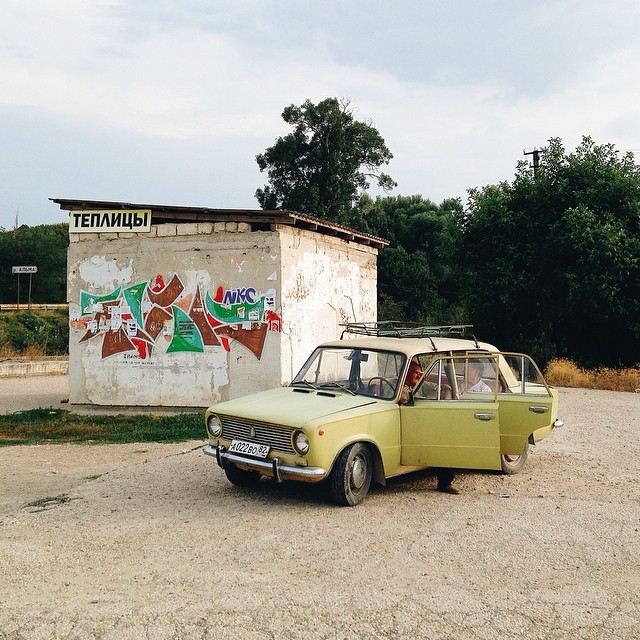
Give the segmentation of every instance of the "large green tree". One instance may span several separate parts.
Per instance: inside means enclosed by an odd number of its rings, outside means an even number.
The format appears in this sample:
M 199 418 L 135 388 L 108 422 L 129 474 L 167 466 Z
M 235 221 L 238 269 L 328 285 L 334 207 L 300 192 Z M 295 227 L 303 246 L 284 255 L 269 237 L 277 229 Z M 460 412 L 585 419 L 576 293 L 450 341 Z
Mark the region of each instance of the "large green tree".
M 461 241 L 461 231 L 457 220 L 462 214 L 462 206 L 459 200 L 445 200 L 440 206 L 420 196 L 379 197 L 374 202 L 366 193 L 348 215 L 342 217 L 340 221 L 346 225 L 389 240 L 390 244 L 380 251 L 378 262 L 378 317 L 382 320 L 392 319 L 436 324 L 461 323 L 465 318 L 459 304 L 458 263 Z
M 611 144 L 599 145 L 585 136 L 575 152 L 567 153 L 559 139 L 553 138 L 541 152 L 541 162 L 534 176 L 525 162 L 519 164 L 514 181 L 470 191 L 469 207 L 464 221 L 465 293 L 468 306 L 483 335 L 512 347 L 531 351 L 544 361 L 554 356 L 569 357 L 585 365 L 632 366 L 640 360 L 640 169 L 630 154 L 620 154 Z
M 355 111 L 348 101 L 329 98 L 315 104 L 308 100 L 301 106 L 289 105 L 282 113 L 283 120 L 294 129 L 292 133 L 277 139 L 274 145 L 255 157 L 261 172 L 267 172 L 270 183 L 256 190 L 256 197 L 262 209 L 286 209 L 327 219 L 334 220 L 350 209 L 357 199 L 359 193 L 369 188 L 371 179 L 386 192 L 396 186 L 390 176 L 380 171 L 381 166 L 388 163 L 393 157 L 379 133 L 372 125 L 355 119 Z

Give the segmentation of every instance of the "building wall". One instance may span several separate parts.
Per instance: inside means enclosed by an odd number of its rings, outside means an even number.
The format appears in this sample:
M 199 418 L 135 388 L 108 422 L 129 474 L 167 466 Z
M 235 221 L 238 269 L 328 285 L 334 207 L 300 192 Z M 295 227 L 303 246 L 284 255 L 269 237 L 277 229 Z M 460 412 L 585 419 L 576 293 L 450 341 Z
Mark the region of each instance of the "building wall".
M 377 316 L 377 251 L 369 247 L 330 236 L 313 233 L 287 226 L 281 233 L 282 272 L 281 293 L 282 325 L 282 369 L 284 381 L 289 382 L 318 343 L 339 338 L 341 331 L 339 324 L 357 321 L 374 321 Z
M 243 223 L 190 223 L 154 225 L 149 233 L 71 234 L 68 258 L 68 301 L 70 305 L 70 402 L 77 404 L 167 406 L 199 406 L 287 383 L 318 341 L 339 336 L 339 323 L 348 319 L 374 320 L 376 303 L 376 250 L 328 236 L 284 226 L 273 232 L 253 232 Z

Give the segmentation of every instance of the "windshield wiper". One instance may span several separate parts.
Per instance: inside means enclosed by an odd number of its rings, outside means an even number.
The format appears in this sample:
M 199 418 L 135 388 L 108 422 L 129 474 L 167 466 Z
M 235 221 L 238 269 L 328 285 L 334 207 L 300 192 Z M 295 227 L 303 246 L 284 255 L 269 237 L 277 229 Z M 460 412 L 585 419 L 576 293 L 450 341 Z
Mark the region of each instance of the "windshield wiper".
M 354 396 L 357 394 L 352 390 L 347 387 L 343 384 L 338 382 L 327 382 L 320 385 L 320 388 L 336 387 L 349 393 Z
M 298 385 L 300 384 L 305 385 L 315 390 L 317 390 L 316 386 L 310 382 L 304 379 L 302 380 L 295 381 L 291 383 L 291 386 Z

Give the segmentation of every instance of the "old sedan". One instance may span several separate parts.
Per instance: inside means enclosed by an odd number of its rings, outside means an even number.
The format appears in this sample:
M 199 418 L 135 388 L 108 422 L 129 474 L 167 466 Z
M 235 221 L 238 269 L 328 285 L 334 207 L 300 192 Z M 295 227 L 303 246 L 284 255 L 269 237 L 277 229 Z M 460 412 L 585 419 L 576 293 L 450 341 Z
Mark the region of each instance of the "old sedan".
M 252 486 L 264 475 L 279 481 L 325 482 L 330 496 L 338 505 L 357 505 L 365 498 L 372 481 L 384 485 L 387 478 L 430 467 L 520 472 L 527 459 L 529 447 L 549 435 L 559 425 L 557 391 L 548 386 L 534 361 L 525 354 L 505 353 L 464 333 L 469 327 L 405 327 L 386 322 L 347 325 L 341 339 L 319 345 L 289 385 L 210 406 L 205 417 L 210 442 L 203 448 L 206 454 L 214 456 L 230 481 L 237 486 Z

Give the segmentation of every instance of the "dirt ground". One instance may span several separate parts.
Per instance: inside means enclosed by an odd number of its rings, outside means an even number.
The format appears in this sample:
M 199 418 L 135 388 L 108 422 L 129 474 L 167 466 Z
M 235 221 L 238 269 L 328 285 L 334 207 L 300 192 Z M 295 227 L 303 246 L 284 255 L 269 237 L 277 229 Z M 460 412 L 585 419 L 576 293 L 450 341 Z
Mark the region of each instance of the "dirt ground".
M 567 425 L 534 448 L 523 474 L 515 476 L 467 472 L 458 475 L 459 497 L 436 493 L 431 473 L 417 474 L 374 489 L 356 509 L 331 506 L 319 489 L 263 481 L 255 489 L 243 490 L 231 486 L 213 460 L 200 453 L 201 441 L 169 445 L 36 446 L 0 448 L 0 638 L 5 639 L 282 639 L 410 639 L 475 640 L 526 639 L 637 640 L 640 636 L 640 483 L 638 478 L 640 394 L 560 389 L 560 414 Z

